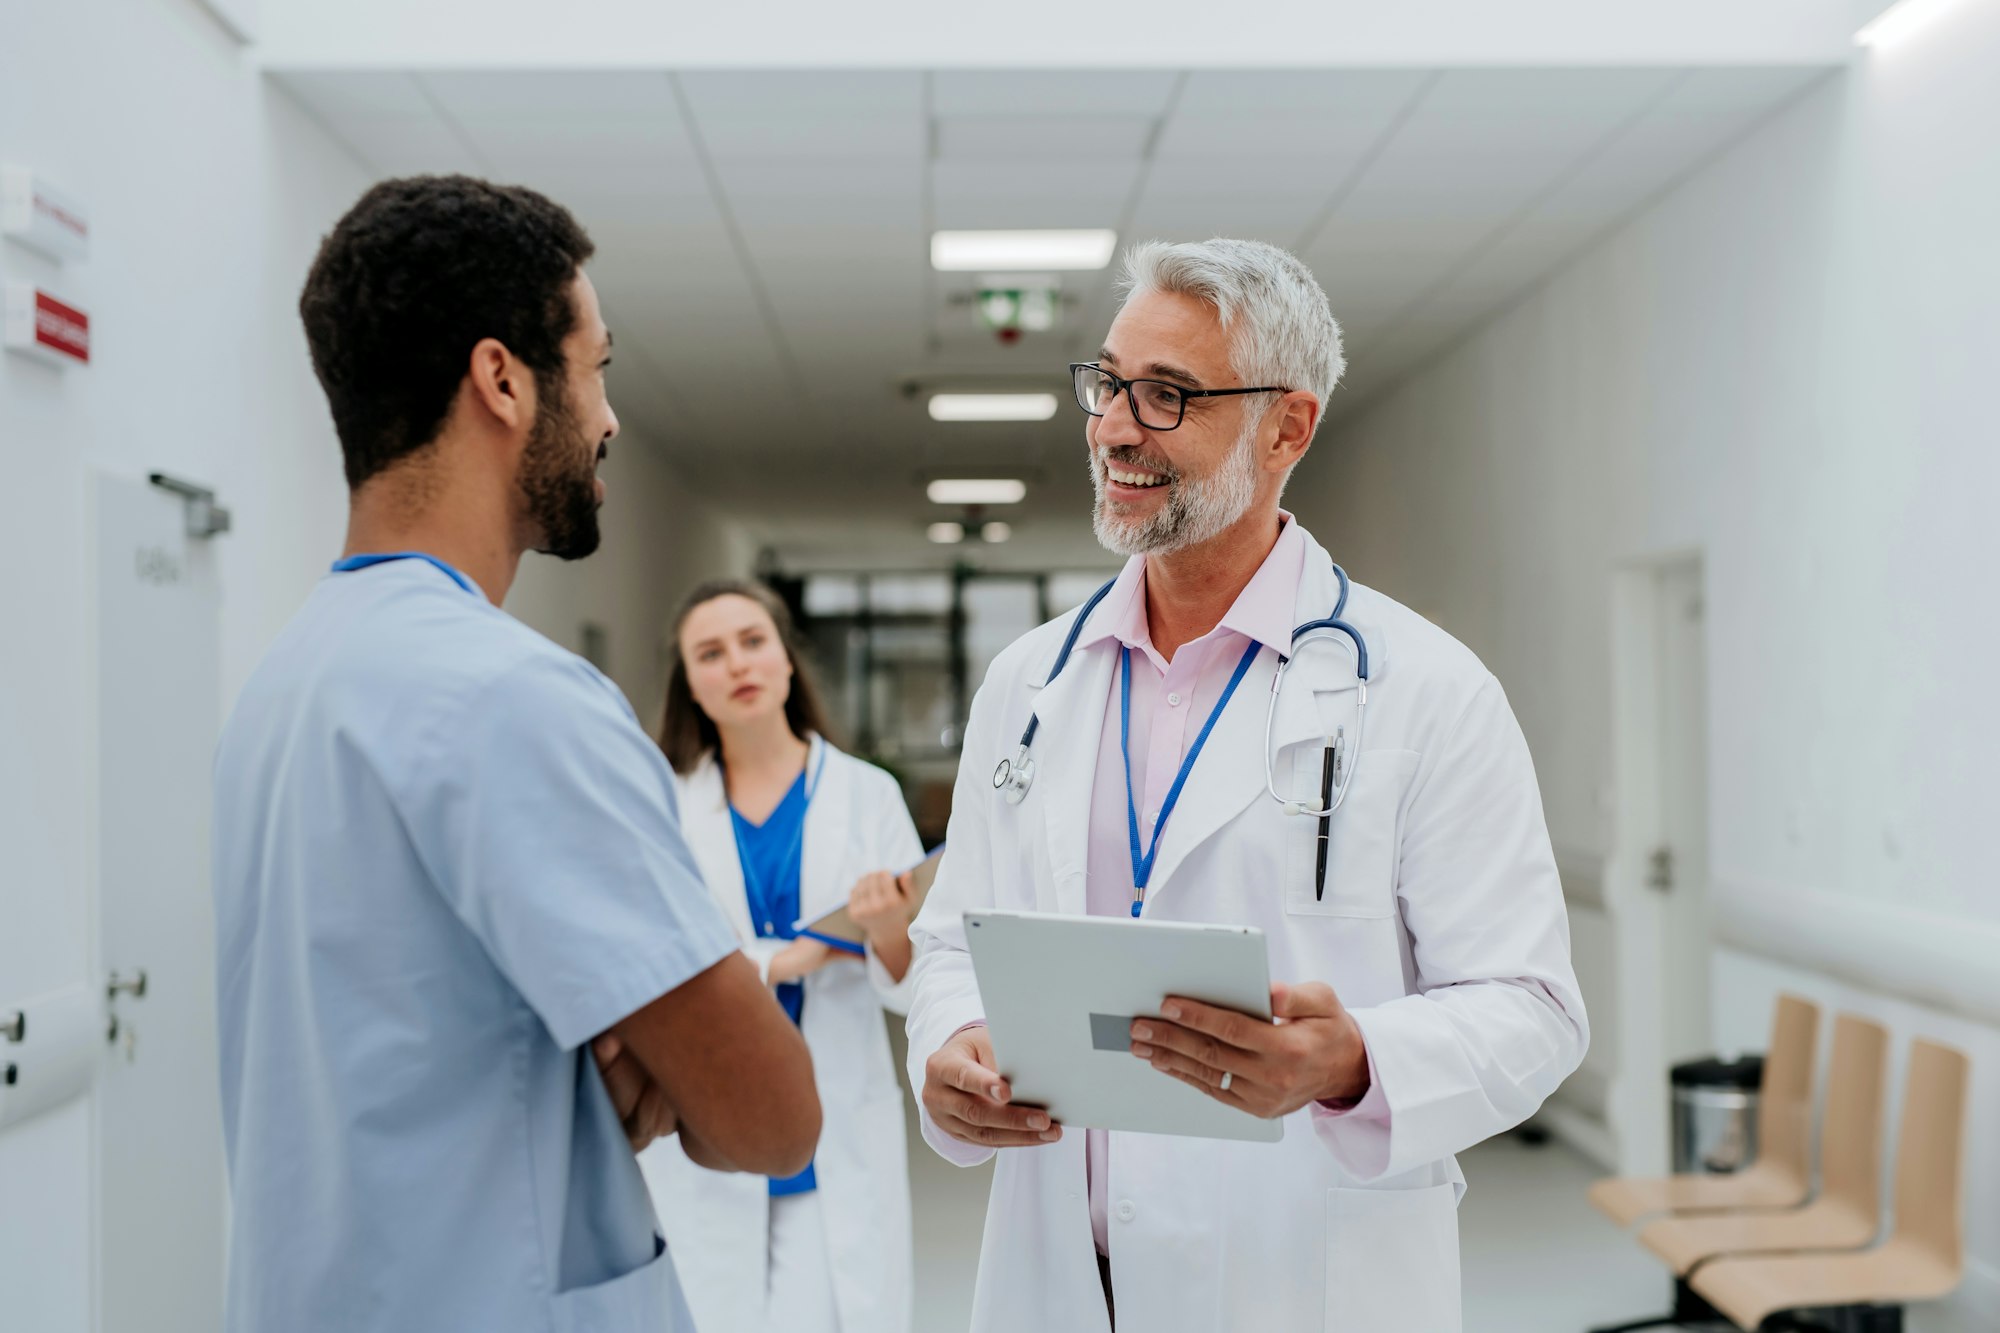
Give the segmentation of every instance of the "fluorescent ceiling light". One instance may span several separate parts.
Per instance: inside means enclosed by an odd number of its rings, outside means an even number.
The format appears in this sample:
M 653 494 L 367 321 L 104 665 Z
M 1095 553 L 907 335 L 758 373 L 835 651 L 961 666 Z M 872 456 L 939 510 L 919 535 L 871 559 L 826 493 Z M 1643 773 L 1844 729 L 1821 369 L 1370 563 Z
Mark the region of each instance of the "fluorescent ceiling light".
M 1001 272 L 1098 270 L 1108 266 L 1116 246 L 1116 232 L 1109 229 L 1086 230 L 936 231 L 931 238 L 931 260 L 934 268 L 943 271 Z
M 965 530 L 963 524 L 953 521 L 932 522 L 928 527 L 926 535 L 929 541 L 938 544 L 956 544 L 964 540 Z
M 1894 44 L 1934 19 L 1953 5 L 1954 0 L 1898 0 L 1856 33 L 1855 44 L 1866 47 L 1886 47 Z
M 939 393 L 931 396 L 928 405 L 931 420 L 943 422 L 984 421 L 1041 421 L 1051 419 L 1057 411 L 1058 401 L 1053 393 Z
M 983 523 L 981 530 L 982 541 L 993 544 L 1004 543 L 1012 536 L 1011 524 L 996 520 Z
M 927 488 L 927 496 L 931 503 L 945 505 L 970 505 L 1011 504 L 1020 502 L 1025 496 L 1025 483 L 1016 479 L 940 479 L 930 482 Z

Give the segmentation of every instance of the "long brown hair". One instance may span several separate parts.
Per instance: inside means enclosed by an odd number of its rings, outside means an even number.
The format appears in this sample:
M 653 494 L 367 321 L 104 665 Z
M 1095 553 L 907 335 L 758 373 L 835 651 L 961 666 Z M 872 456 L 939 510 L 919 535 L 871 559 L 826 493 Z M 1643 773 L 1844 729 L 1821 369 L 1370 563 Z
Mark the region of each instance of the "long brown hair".
M 720 739 L 716 726 L 693 698 L 679 637 L 686 620 L 696 608 L 723 596 L 740 596 L 755 602 L 770 615 L 793 672 L 784 711 L 792 734 L 803 740 L 814 734 L 829 738 L 829 724 L 820 691 L 808 663 L 792 617 L 784 602 L 765 584 L 748 580 L 724 579 L 704 582 L 689 594 L 675 615 L 672 627 L 674 650 L 658 741 L 672 768 L 683 777 L 693 772 L 705 756 L 718 750 Z

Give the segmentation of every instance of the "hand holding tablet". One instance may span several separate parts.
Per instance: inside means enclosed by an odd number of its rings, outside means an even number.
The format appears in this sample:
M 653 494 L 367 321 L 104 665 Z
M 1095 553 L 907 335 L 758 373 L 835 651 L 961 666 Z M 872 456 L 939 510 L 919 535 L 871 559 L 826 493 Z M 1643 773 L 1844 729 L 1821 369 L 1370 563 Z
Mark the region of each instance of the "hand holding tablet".
M 1134 1022 L 1158 1016 L 1167 997 L 1183 997 L 1210 1013 L 1229 1012 L 1231 1022 L 1271 1025 L 1271 992 L 1264 936 L 1252 928 L 977 910 L 966 914 L 967 937 L 992 1042 L 996 1074 L 1014 1108 L 1041 1108 L 1059 1125 L 1266 1142 L 1281 1139 L 1284 1126 L 1226 1091 L 1220 1098 L 1193 1085 L 1194 1071 L 1171 1079 L 1132 1053 Z M 1160 1023 L 1156 1040 L 1171 1041 L 1178 1024 Z M 1199 1020 L 1192 1005 L 1183 1010 L 1183 1024 Z

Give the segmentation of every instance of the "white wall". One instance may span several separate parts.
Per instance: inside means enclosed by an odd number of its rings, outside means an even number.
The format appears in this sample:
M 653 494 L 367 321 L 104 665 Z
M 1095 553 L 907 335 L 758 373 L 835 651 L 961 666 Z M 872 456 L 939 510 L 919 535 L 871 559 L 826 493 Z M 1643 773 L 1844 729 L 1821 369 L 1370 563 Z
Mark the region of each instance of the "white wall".
M 33 165 L 88 206 L 95 238 L 90 258 L 58 267 L 11 243 L 0 248 L 0 271 L 68 293 L 92 314 L 95 364 L 63 372 L 0 355 L 0 473 L 7 481 L 6 521 L 0 524 L 0 1001 L 84 983 L 95 966 L 91 652 L 90 477 L 98 469 L 136 477 L 158 468 L 214 485 L 234 511 L 236 530 L 220 542 L 224 705 L 340 546 L 346 506 L 337 450 L 293 306 L 318 238 L 368 183 L 364 171 L 288 98 L 272 88 L 194 0 L 73 0 L 60 4 L 8 4 L 0 47 L 0 161 Z M 615 453 L 605 552 L 568 571 L 531 559 L 513 603 L 518 614 L 571 647 L 582 615 L 610 629 L 614 674 L 642 706 L 657 687 L 653 641 L 684 581 L 745 563 L 729 524 L 699 507 L 650 445 L 627 436 Z M 58 1333 L 91 1328 L 91 1116 L 87 1098 L 0 1135 L 0 1326 Z
M 1903 1032 L 1942 1031 L 1970 1047 L 1982 1066 L 1974 1118 L 1972 1243 L 1985 1328 L 2000 1323 L 2000 1093 L 2000 1004 L 1991 960 L 2000 953 L 1991 828 L 2000 701 L 1990 682 L 2000 637 L 1991 572 L 2000 562 L 2000 528 L 1989 517 L 2000 479 L 1992 380 L 2000 355 L 2000 169 L 1991 134 L 2000 121 L 2000 7 L 1960 2 L 1911 39 L 1818 86 L 1548 284 L 1323 441 L 1294 488 L 1297 505 L 1352 571 L 1436 618 L 1479 651 L 1505 682 L 1534 749 L 1556 843 L 1584 857 L 1608 850 L 1611 568 L 1632 556 L 1699 548 L 1709 570 L 1710 828 L 1716 917 L 1733 950 L 1780 956 L 1844 997 L 1895 990 L 1930 1006 L 1878 999 Z M 1718 994 L 1718 1025 L 1761 1030 L 1770 991 L 1736 969 Z

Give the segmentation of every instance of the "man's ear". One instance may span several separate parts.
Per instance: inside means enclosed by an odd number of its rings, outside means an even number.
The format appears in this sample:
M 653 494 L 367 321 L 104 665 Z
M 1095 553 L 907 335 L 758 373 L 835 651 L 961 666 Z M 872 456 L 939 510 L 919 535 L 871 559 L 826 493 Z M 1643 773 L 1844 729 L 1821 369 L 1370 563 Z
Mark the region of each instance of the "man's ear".
M 1296 464 L 1309 447 L 1319 423 L 1321 404 L 1315 395 L 1302 391 L 1294 391 L 1285 395 L 1278 406 L 1276 435 L 1264 459 L 1266 470 L 1283 472 Z
M 496 339 L 486 338 L 476 343 L 469 358 L 468 377 L 472 402 L 498 423 L 511 429 L 519 429 L 532 420 L 534 391 L 531 372 Z

